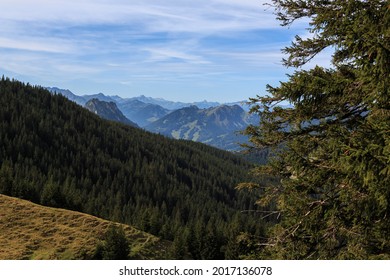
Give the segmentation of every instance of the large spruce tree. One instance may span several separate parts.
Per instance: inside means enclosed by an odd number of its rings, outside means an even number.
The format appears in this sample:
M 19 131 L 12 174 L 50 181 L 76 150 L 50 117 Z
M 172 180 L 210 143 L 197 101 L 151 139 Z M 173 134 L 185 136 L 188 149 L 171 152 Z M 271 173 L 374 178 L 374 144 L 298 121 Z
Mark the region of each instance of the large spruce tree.
M 287 55 L 283 65 L 296 68 L 295 72 L 277 87 L 267 86 L 268 96 L 252 98 L 254 112 L 261 115 L 260 125 L 248 127 L 247 132 L 251 137 L 254 149 L 274 147 L 273 158 L 268 165 L 254 170 L 258 175 L 271 173 L 281 178 L 278 186 L 244 184 L 240 186 L 252 187 L 256 186 L 264 189 L 259 203 L 273 207 L 275 211 L 267 211 L 267 216 L 274 214 L 278 221 L 270 230 L 267 237 L 258 243 L 262 246 L 261 257 L 289 259 L 351 259 L 390 258 L 390 93 L 390 2 L 382 0 L 359 1 L 355 0 L 272 0 L 277 17 L 285 27 L 300 19 L 309 19 L 311 36 L 307 38 L 296 36 L 292 45 L 283 49 Z M 306 71 L 301 67 L 326 49 L 332 51 L 332 66 L 328 69 L 318 66 Z M 294 106 L 290 108 L 280 108 L 280 102 L 288 102 Z

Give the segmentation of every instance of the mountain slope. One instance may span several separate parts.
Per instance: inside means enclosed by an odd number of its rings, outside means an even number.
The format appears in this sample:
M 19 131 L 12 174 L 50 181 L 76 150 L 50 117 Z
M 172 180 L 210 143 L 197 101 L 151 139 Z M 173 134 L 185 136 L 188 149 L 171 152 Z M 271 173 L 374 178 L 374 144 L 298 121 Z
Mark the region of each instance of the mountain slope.
M 170 111 L 158 105 L 147 103 L 137 100 L 125 100 L 127 101 L 122 100 L 121 102 L 118 102 L 118 106 L 125 116 L 135 122 L 140 126 L 143 127 L 167 115 Z
M 73 101 L 82 106 L 86 105 L 85 104 L 88 100 L 81 96 L 76 95 L 72 92 L 70 90 L 57 88 L 58 87 L 46 87 L 47 90 L 54 94 L 60 94 L 72 101 Z
M 239 149 L 239 143 L 244 143 L 247 139 L 243 136 L 237 134 L 249 125 L 248 115 L 240 106 L 236 105 L 231 106 L 221 105 L 221 106 L 205 109 L 200 109 L 196 106 L 192 106 L 180 109 L 173 112 L 151 124 L 144 128 L 149 131 L 170 136 L 176 139 L 185 139 L 205 143 L 226 150 L 235 150 Z
M 110 225 L 115 223 L 89 215 L 69 210 L 46 207 L 35 204 L 28 201 L 3 195 L 0 194 L 0 259 L 4 260 L 7 259 L 15 260 L 20 259 L 76 259 L 91 258 L 99 241 Z M 163 258 L 170 245 L 169 242 L 163 241 L 156 237 L 136 229 L 127 225 L 121 225 L 125 231 L 127 237 L 131 243 L 131 253 L 132 257 L 140 259 L 156 259 Z
M 235 189 L 236 185 L 248 179 L 247 171 L 253 166 L 230 153 L 198 143 L 174 140 L 123 124 L 106 121 L 62 96 L 51 94 L 43 88 L 29 86 L 19 82 L 2 78 L 0 82 L 0 183 L 0 193 L 27 199 L 45 205 L 75 210 L 112 220 L 132 225 L 165 239 L 174 241 L 178 244 L 188 244 L 187 248 L 194 258 L 223 258 L 227 255 L 223 249 L 230 240 L 235 240 L 237 234 L 247 231 L 251 234 L 262 234 L 263 226 L 256 218 L 240 211 L 255 209 L 255 200 L 253 196 Z M 206 235 L 212 244 L 207 243 L 203 240 Z
M 123 123 L 129 125 L 136 127 L 138 127 L 139 126 L 135 123 L 126 118 L 114 102 L 110 102 L 102 101 L 96 98 L 94 98 L 90 100 L 85 104 L 85 108 L 94 113 L 105 119 Z

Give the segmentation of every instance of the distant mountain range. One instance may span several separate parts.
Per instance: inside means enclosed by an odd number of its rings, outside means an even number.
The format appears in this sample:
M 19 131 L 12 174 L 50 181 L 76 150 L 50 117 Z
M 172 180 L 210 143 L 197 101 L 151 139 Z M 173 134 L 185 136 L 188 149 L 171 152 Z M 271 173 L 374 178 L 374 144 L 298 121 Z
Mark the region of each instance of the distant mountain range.
M 147 103 L 158 105 L 165 108 L 169 110 L 175 110 L 191 106 L 196 106 L 200 108 L 206 108 L 213 107 L 221 105 L 220 103 L 216 102 L 209 102 L 205 100 L 200 102 L 187 103 L 170 101 L 160 98 L 156 98 L 146 97 L 143 95 L 131 99 L 134 99 Z
M 146 104 L 151 104 L 158 105 L 170 111 L 176 110 L 181 108 L 188 107 L 194 105 L 200 108 L 206 108 L 215 107 L 221 105 L 221 103 L 215 102 L 209 102 L 205 100 L 200 102 L 196 102 L 190 103 L 170 101 L 161 98 L 157 98 L 147 97 L 143 95 L 137 97 L 127 98 L 123 98 L 117 95 L 113 96 L 108 96 L 101 93 L 89 95 L 84 95 L 80 96 L 75 94 L 67 89 L 61 89 L 57 87 L 46 87 L 46 89 L 53 93 L 57 93 L 62 95 L 68 98 L 68 99 L 77 103 L 80 105 L 84 106 L 86 102 L 91 99 L 96 98 L 102 101 L 111 102 L 111 101 L 115 102 L 120 109 L 120 105 L 136 100 L 140 101 Z M 237 102 L 235 103 L 231 103 L 228 105 L 240 104 L 243 102 Z
M 188 103 L 169 101 L 164 99 L 141 96 L 130 98 L 122 98 L 118 96 L 107 96 L 102 93 L 79 96 L 70 91 L 54 87 L 47 88 L 50 92 L 60 94 L 96 113 L 103 118 L 141 127 L 149 131 L 165 135 L 177 139 L 182 139 L 196 141 L 211 145 L 226 150 L 240 150 L 240 143 L 244 143 L 248 141 L 247 137 L 238 133 L 250 124 L 258 122 L 258 118 L 247 113 L 249 107 L 243 102 L 238 102 L 226 104 L 204 101 L 200 102 Z

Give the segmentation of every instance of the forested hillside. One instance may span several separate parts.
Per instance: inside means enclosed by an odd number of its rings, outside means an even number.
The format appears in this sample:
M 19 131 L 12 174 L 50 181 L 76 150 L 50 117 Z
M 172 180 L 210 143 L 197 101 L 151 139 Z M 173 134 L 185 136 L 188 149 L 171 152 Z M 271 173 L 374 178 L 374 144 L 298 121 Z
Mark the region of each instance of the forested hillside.
M 52 95 L 47 90 L 7 79 L 3 77 L 0 84 L 0 193 L 26 199 L 46 205 L 76 210 L 112 220 L 134 225 L 143 230 L 174 242 L 175 258 L 181 258 L 189 252 L 195 259 L 235 258 L 244 253 L 248 248 L 237 243 L 236 238 L 242 232 L 259 235 L 263 229 L 262 224 L 245 210 L 253 210 L 255 197 L 235 190 L 235 186 L 246 179 L 250 165 L 232 154 L 197 143 L 173 140 L 122 124 L 106 121 L 60 95 Z

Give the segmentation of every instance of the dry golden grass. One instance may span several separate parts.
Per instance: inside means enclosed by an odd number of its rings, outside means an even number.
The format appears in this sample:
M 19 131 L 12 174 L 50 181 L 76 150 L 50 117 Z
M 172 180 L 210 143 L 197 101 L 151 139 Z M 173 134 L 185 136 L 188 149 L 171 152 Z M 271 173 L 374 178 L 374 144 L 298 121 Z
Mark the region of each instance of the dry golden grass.
M 41 206 L 28 201 L 3 195 L 0 194 L 0 259 L 8 259 L 12 260 L 23 259 L 80 259 L 89 258 L 93 255 L 96 245 L 102 237 L 106 230 L 113 222 L 105 220 L 89 215 L 73 211 L 66 210 Z M 165 255 L 170 243 L 165 241 L 127 225 L 122 225 L 131 243 L 131 256 L 137 259 L 162 259 Z

